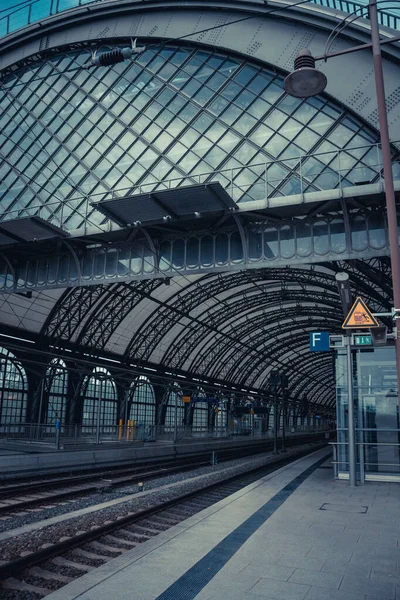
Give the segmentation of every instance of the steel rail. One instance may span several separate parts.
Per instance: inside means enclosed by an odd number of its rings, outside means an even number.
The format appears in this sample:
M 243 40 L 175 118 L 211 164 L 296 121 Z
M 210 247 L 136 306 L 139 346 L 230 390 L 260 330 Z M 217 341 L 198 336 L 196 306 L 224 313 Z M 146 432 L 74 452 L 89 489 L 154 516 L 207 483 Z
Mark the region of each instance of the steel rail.
M 229 483 L 245 478 L 250 474 L 254 474 L 273 470 L 300 458 L 321 447 L 326 447 L 326 442 L 317 444 L 312 450 L 307 449 L 282 458 L 275 458 L 266 465 L 256 467 L 238 475 L 234 475 L 220 481 L 203 486 L 196 490 L 182 494 L 172 499 L 159 503 L 154 506 L 131 513 L 91 530 L 79 533 L 70 538 L 57 542 L 50 546 L 39 550 L 28 555 L 10 561 L 0 566 L 0 582 L 12 577 L 18 576 L 21 572 L 46 560 L 64 553 L 72 549 L 97 539 L 114 531 L 153 515 L 173 506 L 210 492 Z

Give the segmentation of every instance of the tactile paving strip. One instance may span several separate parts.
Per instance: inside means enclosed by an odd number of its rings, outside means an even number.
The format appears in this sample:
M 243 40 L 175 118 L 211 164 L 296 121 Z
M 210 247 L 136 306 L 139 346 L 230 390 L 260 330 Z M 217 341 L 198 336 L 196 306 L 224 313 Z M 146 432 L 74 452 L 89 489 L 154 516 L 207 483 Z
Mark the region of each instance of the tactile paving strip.
M 250 537 L 261 525 L 267 521 L 270 517 L 308 477 L 326 461 L 326 457 L 319 460 L 296 477 L 251 516 L 226 537 L 173 584 L 155 599 L 158 600 L 193 600 Z

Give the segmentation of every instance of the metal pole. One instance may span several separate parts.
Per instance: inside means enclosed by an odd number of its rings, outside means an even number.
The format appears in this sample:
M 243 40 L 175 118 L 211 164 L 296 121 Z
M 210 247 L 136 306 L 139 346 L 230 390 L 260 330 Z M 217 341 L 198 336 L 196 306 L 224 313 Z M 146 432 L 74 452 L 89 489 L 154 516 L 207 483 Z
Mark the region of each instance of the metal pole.
M 60 448 L 60 438 L 61 422 L 59 418 L 57 416 L 56 423 L 56 432 L 55 441 L 56 449 L 59 450 Z
M 37 429 L 36 438 L 39 439 L 40 437 L 40 429 L 42 412 L 43 402 L 44 392 L 45 380 L 45 376 L 44 376 L 41 381 L 41 385 L 40 398 L 38 416 Z
M 277 411 L 277 388 L 275 384 L 274 399 L 274 443 L 273 454 L 278 454 L 277 438 L 278 434 L 278 430 Z
M 285 440 L 285 426 L 286 414 L 285 395 L 285 391 L 283 391 L 282 410 L 282 414 L 283 418 L 282 423 L 282 446 L 281 451 L 282 453 L 286 453 Z
M 128 432 L 128 412 L 130 396 L 130 389 L 127 389 L 125 393 L 125 409 L 124 422 L 123 429 L 125 426 L 125 431 Z M 134 394 L 136 390 L 136 385 L 132 393 Z
M 352 367 L 351 340 L 351 335 L 346 336 L 347 364 L 347 376 L 348 398 L 348 432 L 349 464 L 349 478 L 350 486 L 354 488 L 357 484 L 356 477 L 356 462 L 355 441 L 354 418 L 353 380 Z
M 97 418 L 96 435 L 96 444 L 98 445 L 100 442 L 100 427 L 101 411 L 102 391 L 102 380 L 99 380 L 100 384 L 98 402 Z
M 369 0 L 369 9 L 372 43 L 375 81 L 376 89 L 380 136 L 382 149 L 386 205 L 392 275 L 393 294 L 394 306 L 395 310 L 400 309 L 400 257 L 398 237 L 398 232 L 396 208 L 390 147 L 385 96 L 383 73 L 382 59 L 379 35 L 379 27 L 377 13 L 376 0 Z M 398 401 L 400 406 L 400 337 L 396 335 L 395 345 L 396 349 L 396 360 L 398 387 Z M 395 323 L 397 329 L 397 320 L 399 317 L 396 312 Z
M 177 420 L 178 416 L 177 412 L 178 404 L 178 395 L 176 391 L 175 394 L 175 404 L 174 423 L 174 432 L 173 441 L 176 445 L 177 441 L 178 434 L 177 429 Z

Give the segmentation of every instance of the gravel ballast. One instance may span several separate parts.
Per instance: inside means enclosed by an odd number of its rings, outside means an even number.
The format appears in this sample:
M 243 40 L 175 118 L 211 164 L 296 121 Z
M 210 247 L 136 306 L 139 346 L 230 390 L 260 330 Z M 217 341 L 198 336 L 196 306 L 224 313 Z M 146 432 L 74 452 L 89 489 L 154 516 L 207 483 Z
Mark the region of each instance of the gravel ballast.
M 14 517 L 5 521 L 0 522 L 0 530 L 9 530 L 48 518 L 55 517 L 78 510 L 100 505 L 99 510 L 78 516 L 71 515 L 69 519 L 46 526 L 45 521 L 40 528 L 0 541 L 0 560 L 9 560 L 17 558 L 25 551 L 35 551 L 48 543 L 56 543 L 61 537 L 72 536 L 123 516 L 129 512 L 133 513 L 198 489 L 205 486 L 264 465 L 275 462 L 276 458 L 269 452 L 249 459 L 249 457 L 228 461 L 220 464 L 198 468 L 193 471 L 172 475 L 146 482 L 145 487 L 146 492 L 138 492 L 136 485 L 100 494 L 96 494 L 65 504 L 41 511 Z M 316 450 L 322 444 L 308 444 L 290 448 L 288 452 L 280 457 L 289 457 L 299 452 Z M 123 498 L 133 494 L 135 496 L 112 506 L 102 507 L 104 503 Z

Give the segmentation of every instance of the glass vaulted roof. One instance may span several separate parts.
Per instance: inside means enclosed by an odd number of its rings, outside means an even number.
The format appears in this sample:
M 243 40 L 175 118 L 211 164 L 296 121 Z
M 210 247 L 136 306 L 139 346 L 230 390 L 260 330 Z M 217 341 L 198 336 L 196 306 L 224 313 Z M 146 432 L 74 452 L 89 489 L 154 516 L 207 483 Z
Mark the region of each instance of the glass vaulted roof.
M 80 69 L 90 59 L 87 50 L 64 53 L 21 69 L 4 81 L 0 93 L 0 207 L 6 219 L 35 214 L 40 206 L 40 215 L 69 229 L 78 229 L 87 218 L 99 225 L 104 218 L 89 203 L 109 196 L 111 190 L 121 190 L 120 195 L 161 188 L 164 180 L 173 180 L 171 186 L 218 179 L 239 202 L 314 190 L 327 189 L 380 179 L 381 164 L 377 133 L 333 102 L 321 96 L 302 101 L 288 96 L 283 91 L 283 77 L 278 73 L 243 59 L 192 47 L 161 46 L 149 48 L 133 62 L 122 63 L 112 68 Z M 337 178 L 339 159 L 341 180 Z

